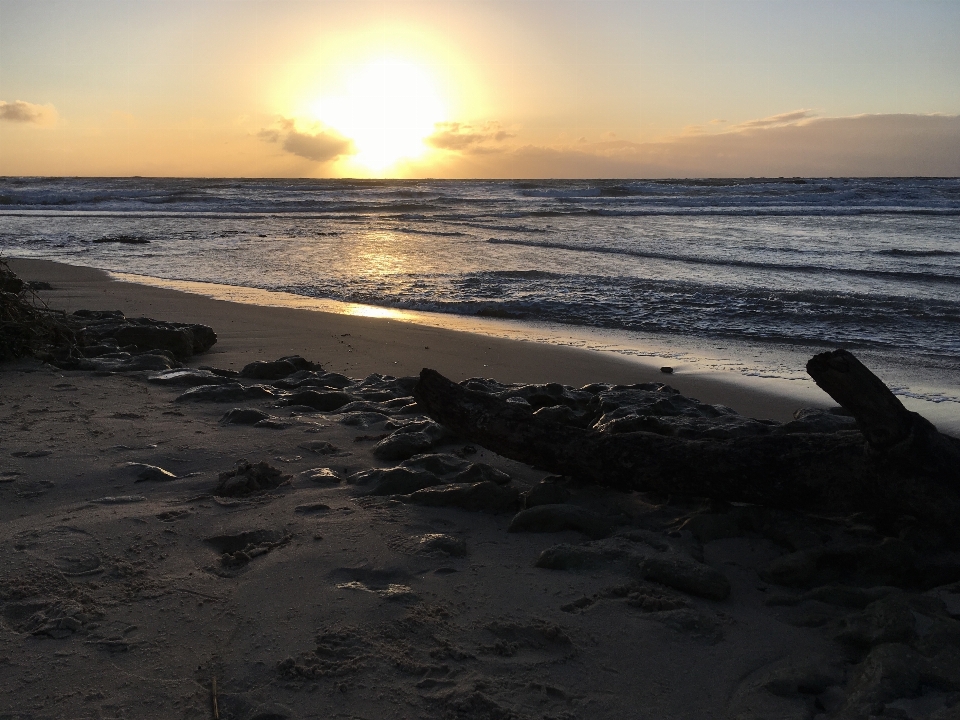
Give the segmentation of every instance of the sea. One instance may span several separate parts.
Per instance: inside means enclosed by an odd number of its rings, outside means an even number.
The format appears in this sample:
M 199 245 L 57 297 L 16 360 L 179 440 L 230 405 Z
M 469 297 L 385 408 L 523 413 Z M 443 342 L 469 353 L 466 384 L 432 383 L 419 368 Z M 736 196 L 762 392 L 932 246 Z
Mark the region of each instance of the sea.
M 385 316 L 515 338 L 577 346 L 742 377 L 810 384 L 802 368 L 811 353 L 842 346 L 863 358 L 901 396 L 960 427 L 960 178 L 786 178 L 768 179 L 512 181 L 119 178 L 6 178 L 0 178 L 0 256 L 46 259 L 109 270 L 121 278 L 223 296 L 246 288 L 253 302 L 285 304 L 284 298 L 312 299 L 323 309 Z

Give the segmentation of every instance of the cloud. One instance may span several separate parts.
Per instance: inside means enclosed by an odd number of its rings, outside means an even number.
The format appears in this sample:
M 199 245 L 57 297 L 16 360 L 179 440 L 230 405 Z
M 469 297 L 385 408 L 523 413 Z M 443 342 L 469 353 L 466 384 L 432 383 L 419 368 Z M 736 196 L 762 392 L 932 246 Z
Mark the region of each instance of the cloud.
M 496 145 L 516 136 L 503 129 L 499 122 L 491 121 L 478 126 L 457 122 L 444 122 L 435 124 L 435 132 L 427 138 L 426 142 L 436 148 L 455 152 L 474 153 L 483 153 L 498 152 L 501 148 Z
M 58 117 L 57 111 L 52 104 L 41 105 L 19 100 L 12 102 L 0 101 L 0 120 L 21 123 L 43 125 L 52 125 L 57 121 Z
M 257 135 L 266 142 L 281 144 L 283 150 L 292 154 L 315 162 L 324 163 L 330 162 L 341 156 L 353 154 L 355 150 L 353 142 L 335 132 L 320 130 L 314 133 L 309 133 L 298 131 L 293 120 L 286 118 L 280 118 L 275 127 L 261 129 Z
M 809 110 L 802 109 L 763 118 L 744 122 L 732 127 L 735 129 L 767 128 L 795 124 L 805 120 L 809 120 L 815 117 L 814 113 Z
M 688 134 L 653 142 L 635 142 L 619 139 L 554 146 L 530 144 L 505 150 L 497 155 L 452 155 L 444 172 L 452 177 L 527 178 L 583 178 L 594 177 L 627 178 L 846 176 L 960 176 L 960 115 L 882 114 L 831 118 L 813 117 L 809 111 L 802 110 L 740 124 L 721 132 Z

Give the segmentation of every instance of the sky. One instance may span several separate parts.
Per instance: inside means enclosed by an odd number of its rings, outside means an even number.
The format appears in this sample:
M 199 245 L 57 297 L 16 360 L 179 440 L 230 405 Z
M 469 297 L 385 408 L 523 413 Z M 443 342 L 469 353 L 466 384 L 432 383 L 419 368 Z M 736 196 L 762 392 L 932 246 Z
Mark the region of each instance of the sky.
M 108 176 L 529 178 L 960 175 L 960 3 L 956 0 L 448 0 L 0 0 L 0 175 Z

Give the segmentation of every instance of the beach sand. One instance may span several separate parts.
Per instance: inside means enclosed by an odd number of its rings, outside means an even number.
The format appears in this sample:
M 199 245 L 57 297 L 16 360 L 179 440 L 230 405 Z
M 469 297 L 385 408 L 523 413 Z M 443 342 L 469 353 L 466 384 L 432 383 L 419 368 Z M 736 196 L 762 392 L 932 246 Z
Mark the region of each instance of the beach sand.
M 824 528 L 779 513 L 770 533 L 731 529 L 705 504 L 572 486 L 570 501 L 622 522 L 618 536 L 596 541 L 577 531 L 507 533 L 512 515 L 415 505 L 386 496 L 366 496 L 356 484 L 311 478 L 308 470 L 325 467 L 340 475 L 396 465 L 371 454 L 385 426 L 345 426 L 334 413 L 291 411 L 268 398 L 242 403 L 275 417 L 275 428 L 219 423 L 232 404 L 177 402 L 184 389 L 158 386 L 139 376 L 62 370 L 27 359 L 0 368 L 0 718 L 490 718 L 811 718 L 839 712 L 864 680 L 866 651 L 837 643 L 837 629 L 866 606 L 807 596 L 761 579 L 769 563 L 823 540 Z M 236 370 L 249 362 L 296 354 L 355 379 L 375 373 L 409 377 L 430 366 L 457 381 L 478 375 L 506 382 L 668 382 L 686 394 L 732 407 L 744 414 L 786 421 L 794 410 L 781 399 L 709 377 L 659 374 L 656 367 L 599 353 L 491 338 L 381 319 L 243 305 L 114 281 L 95 270 L 22 260 L 9 263 L 22 278 L 51 283 L 41 295 L 53 308 L 121 310 L 127 315 L 208 324 L 219 334 L 216 346 L 188 363 Z M 264 462 L 291 476 L 289 483 L 249 497 L 216 497 L 217 477 L 241 460 Z M 651 557 L 727 578 L 728 597 L 713 600 L 708 588 L 639 578 L 636 565 Z M 919 717 L 955 717 L 958 687 L 918 688 L 914 698 L 864 699 Z M 535 486 L 546 474 L 453 440 L 433 449 L 499 468 L 521 491 Z M 940 606 L 915 622 L 947 623 L 960 614 L 955 588 L 914 594 Z M 535 566 L 542 552 L 589 559 L 557 570 Z M 163 467 L 177 479 L 141 481 L 130 462 Z

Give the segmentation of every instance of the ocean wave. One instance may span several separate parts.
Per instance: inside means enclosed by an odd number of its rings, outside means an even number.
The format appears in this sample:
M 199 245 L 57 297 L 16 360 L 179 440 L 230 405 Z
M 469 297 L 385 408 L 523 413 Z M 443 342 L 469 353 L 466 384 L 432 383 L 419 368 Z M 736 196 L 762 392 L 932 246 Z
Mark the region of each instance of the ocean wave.
M 589 253 L 600 253 L 691 264 L 746 268 L 799 273 L 825 273 L 876 278 L 886 278 L 927 283 L 960 284 L 960 274 L 954 275 L 940 273 L 825 266 L 776 263 L 725 258 L 712 258 L 690 255 L 653 252 L 612 246 L 579 244 L 545 241 L 537 241 L 503 238 L 490 238 L 486 241 L 491 244 L 514 245 Z
M 403 227 L 392 228 L 393 231 L 408 234 L 427 235 L 441 237 L 462 237 L 469 236 L 469 234 L 461 231 L 445 231 Z
M 945 250 L 937 249 L 917 250 L 894 248 L 889 249 L 879 250 L 875 254 L 899 257 L 943 257 L 960 256 L 960 251 Z

